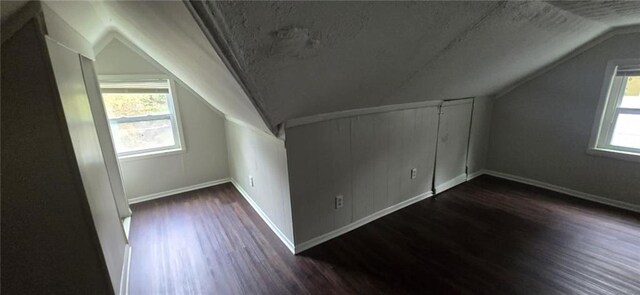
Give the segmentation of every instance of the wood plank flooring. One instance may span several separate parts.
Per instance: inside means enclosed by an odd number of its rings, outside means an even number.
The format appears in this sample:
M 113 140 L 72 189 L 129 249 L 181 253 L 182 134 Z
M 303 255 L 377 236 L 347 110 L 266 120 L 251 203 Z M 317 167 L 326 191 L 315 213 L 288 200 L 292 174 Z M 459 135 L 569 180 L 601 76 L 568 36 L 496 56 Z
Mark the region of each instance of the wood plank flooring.
M 564 195 L 488 176 L 482 176 L 439 195 L 437 199 L 424 200 L 295 256 L 291 254 L 230 183 L 135 205 L 131 228 L 132 259 L 130 274 L 130 294 L 640 294 L 640 214 L 629 212 L 575 199 Z

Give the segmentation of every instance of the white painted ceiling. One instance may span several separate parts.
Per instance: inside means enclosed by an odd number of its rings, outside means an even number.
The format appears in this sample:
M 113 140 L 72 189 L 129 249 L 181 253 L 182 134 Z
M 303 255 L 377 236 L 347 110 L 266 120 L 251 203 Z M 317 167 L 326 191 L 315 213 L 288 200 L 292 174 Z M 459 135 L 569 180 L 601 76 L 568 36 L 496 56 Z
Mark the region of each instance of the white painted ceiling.
M 434 2 L 218 2 L 212 3 L 221 13 L 227 28 L 232 49 L 241 64 L 242 74 L 265 107 L 265 111 L 275 124 L 297 117 L 360 108 L 428 100 L 451 99 L 494 94 L 553 62 L 613 27 L 640 23 L 640 2 L 504 2 L 476 1 L 456 2 L 438 1 Z
M 177 76 L 223 113 L 265 131 L 289 119 L 323 113 L 368 107 L 428 100 L 448 99 L 495 94 L 551 63 L 612 28 L 640 23 L 640 2 L 493 2 L 489 1 L 385 2 L 216 2 L 212 4 L 222 13 L 232 49 L 241 64 L 241 75 L 250 81 L 251 93 L 257 93 L 270 122 L 264 122 L 249 99 L 223 64 L 183 3 L 178 1 L 46 1 L 47 5 L 96 46 L 109 31 L 116 30 Z

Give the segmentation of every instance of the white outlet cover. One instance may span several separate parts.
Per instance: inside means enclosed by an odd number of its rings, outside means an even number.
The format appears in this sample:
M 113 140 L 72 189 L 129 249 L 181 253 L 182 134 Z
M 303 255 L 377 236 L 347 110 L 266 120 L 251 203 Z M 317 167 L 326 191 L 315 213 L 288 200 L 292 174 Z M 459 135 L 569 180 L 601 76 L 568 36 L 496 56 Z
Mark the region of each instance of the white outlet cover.
M 344 200 L 342 195 L 339 195 L 335 197 L 335 209 L 339 209 L 339 208 L 343 207 Z

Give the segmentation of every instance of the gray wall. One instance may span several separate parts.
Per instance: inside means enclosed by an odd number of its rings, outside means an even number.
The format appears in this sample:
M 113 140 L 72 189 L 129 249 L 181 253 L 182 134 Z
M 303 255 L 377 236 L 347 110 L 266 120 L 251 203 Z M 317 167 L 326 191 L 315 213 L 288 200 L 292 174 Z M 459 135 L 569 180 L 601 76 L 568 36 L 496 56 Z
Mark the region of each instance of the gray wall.
M 492 98 L 490 97 L 485 96 L 481 97 L 476 97 L 474 100 L 469 145 L 469 151 L 467 163 L 468 173 L 471 177 L 475 173 L 480 173 L 486 166 L 486 159 L 488 151 L 493 103 Z
M 241 123 L 226 120 L 226 129 L 229 157 L 229 165 L 231 178 L 240 186 L 257 205 L 277 228 L 289 241 L 293 243 L 293 236 L 288 174 L 287 169 L 287 157 L 283 141 L 265 132 Z M 249 180 L 250 175 L 254 180 L 254 186 L 252 187 Z
M 436 133 L 438 120 L 438 107 L 428 107 L 426 108 L 410 109 L 331 120 L 288 128 L 286 132 L 286 141 L 291 191 L 295 244 L 299 245 L 312 239 L 347 225 L 389 207 L 431 191 L 435 156 Z M 334 209 L 334 198 L 338 195 L 344 196 L 344 206 L 339 209 Z M 411 168 L 418 168 L 417 178 L 410 179 Z
M 186 152 L 149 158 L 137 158 L 122 160 L 120 162 L 126 195 L 129 199 L 227 178 L 229 177 L 225 136 L 224 119 L 223 115 L 212 108 L 183 84 L 178 82 L 174 93 L 177 97 L 182 129 L 184 135 Z M 114 39 L 97 55 L 96 64 L 96 69 L 99 75 L 169 74 L 167 71 L 147 57 L 143 57 L 118 39 Z
M 640 163 L 590 155 L 586 153 L 597 106 L 604 78 L 606 64 L 610 59 L 640 58 L 640 33 L 615 36 L 595 46 L 541 75 L 523 84 L 504 96 L 494 100 L 494 104 L 490 146 L 488 157 L 488 169 L 515 175 L 631 204 L 640 205 Z

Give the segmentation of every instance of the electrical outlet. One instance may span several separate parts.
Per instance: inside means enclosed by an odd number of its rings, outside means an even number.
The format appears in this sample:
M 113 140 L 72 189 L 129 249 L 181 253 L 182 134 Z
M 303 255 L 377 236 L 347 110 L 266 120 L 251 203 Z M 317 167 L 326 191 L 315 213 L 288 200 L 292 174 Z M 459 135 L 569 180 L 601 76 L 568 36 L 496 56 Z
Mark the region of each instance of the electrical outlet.
M 249 176 L 250 184 L 251 187 L 254 187 L 255 186 L 254 181 L 254 180 L 253 176 Z
M 417 168 L 413 168 L 412 170 L 411 168 L 411 179 L 415 179 L 417 176 Z
M 341 195 L 339 195 L 335 197 L 335 209 L 338 209 L 342 207 L 343 205 L 343 196 Z

